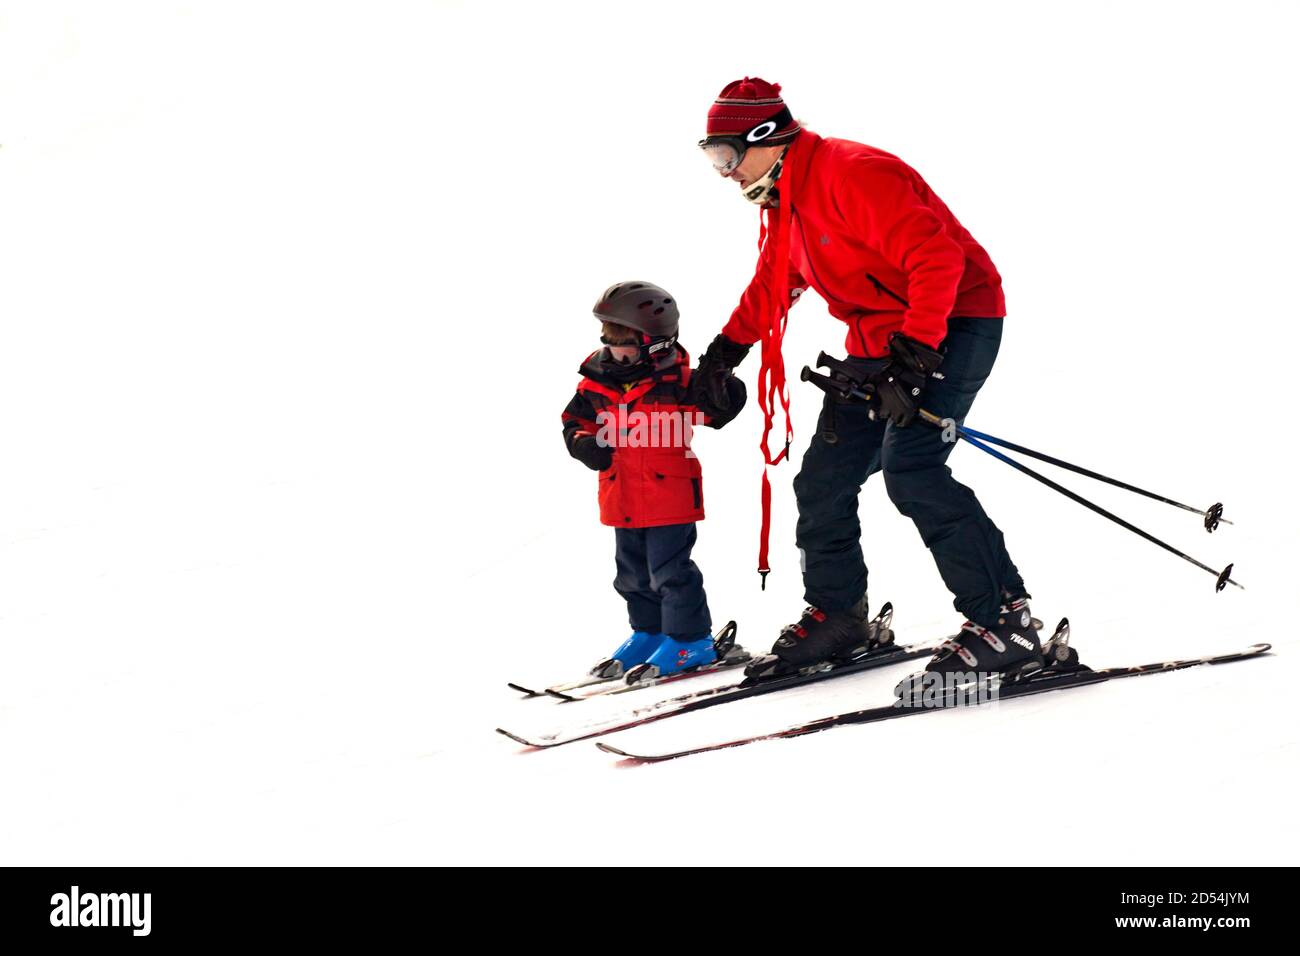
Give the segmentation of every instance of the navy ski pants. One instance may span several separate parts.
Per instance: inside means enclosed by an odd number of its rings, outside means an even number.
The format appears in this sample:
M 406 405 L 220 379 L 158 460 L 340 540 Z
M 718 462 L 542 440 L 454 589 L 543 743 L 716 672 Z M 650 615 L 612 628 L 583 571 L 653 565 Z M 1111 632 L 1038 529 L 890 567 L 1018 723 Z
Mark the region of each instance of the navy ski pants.
M 711 633 L 711 621 L 700 570 L 690 556 L 697 537 L 695 523 L 680 524 L 636 529 L 615 528 L 615 551 L 617 570 L 614 587 L 627 603 L 630 623 L 633 630 L 668 634 L 675 637 L 697 637 Z
M 982 626 L 994 626 L 1003 591 L 1024 595 L 1025 586 L 1005 547 L 1003 535 L 986 514 L 972 491 L 954 479 L 946 461 L 956 442 L 947 442 L 941 430 L 918 419 L 905 428 L 869 419 L 865 403 L 841 403 L 827 396 L 819 422 L 794 484 L 799 513 L 796 540 L 802 556 L 806 602 L 828 611 L 850 608 L 867 592 L 867 572 L 861 542 L 863 533 L 858 514 L 858 493 L 868 477 L 881 471 L 888 496 L 900 512 L 913 520 L 954 598 L 955 609 Z M 961 425 L 992 368 L 998 352 L 1003 328 L 1002 318 L 952 318 L 944 345 L 943 380 L 931 380 L 922 397 L 922 407 Z M 848 362 L 865 370 L 879 369 L 884 361 L 849 357 Z M 839 441 L 829 444 L 822 436 L 832 426 Z

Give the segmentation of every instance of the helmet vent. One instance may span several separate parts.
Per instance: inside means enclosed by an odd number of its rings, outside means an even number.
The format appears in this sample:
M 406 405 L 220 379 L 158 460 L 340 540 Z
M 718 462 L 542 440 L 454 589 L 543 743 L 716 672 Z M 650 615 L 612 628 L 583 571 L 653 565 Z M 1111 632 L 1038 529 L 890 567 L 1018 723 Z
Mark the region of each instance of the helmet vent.
M 647 300 L 638 304 L 638 308 L 643 309 L 651 306 L 654 304 L 653 300 Z
M 663 306 L 659 306 L 659 307 L 655 309 L 653 314 L 657 315 L 662 314 L 665 310 Z

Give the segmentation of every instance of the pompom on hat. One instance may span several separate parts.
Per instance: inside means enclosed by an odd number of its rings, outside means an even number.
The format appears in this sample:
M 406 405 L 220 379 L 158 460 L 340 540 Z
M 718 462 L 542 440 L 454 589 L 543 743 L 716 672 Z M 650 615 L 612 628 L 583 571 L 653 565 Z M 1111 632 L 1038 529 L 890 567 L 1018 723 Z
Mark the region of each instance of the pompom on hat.
M 780 94 L 781 86 L 759 78 L 745 77 L 730 83 L 722 90 L 708 111 L 706 137 L 725 136 L 743 136 L 756 130 L 760 125 L 770 122 L 775 123 L 775 129 L 760 138 L 763 145 L 781 145 L 792 141 L 802 128 L 793 117 Z

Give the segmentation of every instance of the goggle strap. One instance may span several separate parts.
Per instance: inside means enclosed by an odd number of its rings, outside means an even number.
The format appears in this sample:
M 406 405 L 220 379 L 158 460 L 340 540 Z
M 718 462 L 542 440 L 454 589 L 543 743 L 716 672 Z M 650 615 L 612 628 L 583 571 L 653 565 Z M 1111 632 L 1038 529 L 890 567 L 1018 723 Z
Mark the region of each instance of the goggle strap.
M 793 122 L 793 116 L 787 105 L 777 114 L 756 124 L 748 130 L 741 134 L 708 136 L 699 141 L 699 146 L 703 148 L 713 143 L 729 143 L 738 147 L 741 152 L 748 146 L 758 144 Z M 772 129 L 759 138 L 752 138 L 755 131 L 769 124 L 773 124 Z

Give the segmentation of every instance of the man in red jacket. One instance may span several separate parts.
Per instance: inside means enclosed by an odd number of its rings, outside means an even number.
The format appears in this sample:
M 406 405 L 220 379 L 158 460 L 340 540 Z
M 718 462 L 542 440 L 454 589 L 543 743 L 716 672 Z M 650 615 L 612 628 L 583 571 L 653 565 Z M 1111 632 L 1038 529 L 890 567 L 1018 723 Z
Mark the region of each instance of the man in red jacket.
M 999 273 L 985 251 L 915 171 L 896 156 L 864 144 L 818 136 L 795 121 L 775 84 L 748 77 L 726 86 L 708 113 L 707 137 L 700 144 L 718 172 L 738 183 L 746 199 L 762 207 L 759 265 L 731 318 L 701 359 L 693 383 L 693 399 L 705 414 L 726 414 L 728 380 L 753 343 L 761 343 L 759 400 L 765 416 L 763 449 L 767 465 L 786 456 L 790 435 L 781 345 L 788 309 L 810 287 L 826 299 L 831 315 L 845 323 L 849 369 L 874 389 L 877 401 L 842 403 L 829 396 L 794 485 L 799 511 L 797 542 L 802 554 L 806 609 L 800 621 L 784 629 L 772 650 L 786 670 L 832 659 L 867 639 L 867 571 L 861 550 L 857 495 L 866 478 L 881 470 L 887 492 L 900 512 L 912 518 L 967 623 L 927 668 L 934 671 L 1003 670 L 1039 652 L 1022 580 L 998 531 L 970 489 L 954 480 L 945 462 L 953 447 L 940 429 L 915 419 L 919 408 L 961 423 L 992 368 L 1002 333 L 1005 306 Z M 772 456 L 768 439 L 776 401 L 786 407 L 786 450 Z M 759 571 L 766 572 L 767 475 Z

